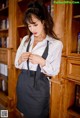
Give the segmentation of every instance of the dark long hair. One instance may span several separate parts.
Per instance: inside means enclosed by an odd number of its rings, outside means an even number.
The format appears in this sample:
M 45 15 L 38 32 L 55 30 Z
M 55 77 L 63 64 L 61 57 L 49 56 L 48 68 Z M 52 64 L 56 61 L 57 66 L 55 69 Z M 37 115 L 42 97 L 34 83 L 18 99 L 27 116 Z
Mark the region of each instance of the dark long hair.
M 58 39 L 56 35 L 53 30 L 54 24 L 53 20 L 45 5 L 44 3 L 37 0 L 33 1 L 32 1 L 28 4 L 27 9 L 25 12 L 24 17 L 24 22 L 26 25 L 28 27 L 28 24 L 27 23 L 29 22 L 33 24 L 35 23 L 32 21 L 32 15 L 33 15 L 42 22 L 43 20 L 44 22 L 44 29 L 46 34 L 53 38 Z M 29 35 L 29 38 L 32 34 L 27 27 Z

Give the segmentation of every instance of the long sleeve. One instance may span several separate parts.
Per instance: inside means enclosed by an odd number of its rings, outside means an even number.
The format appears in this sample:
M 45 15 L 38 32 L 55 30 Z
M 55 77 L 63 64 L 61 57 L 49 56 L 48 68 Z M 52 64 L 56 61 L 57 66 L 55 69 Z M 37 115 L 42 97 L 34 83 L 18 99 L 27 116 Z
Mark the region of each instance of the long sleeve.
M 60 65 L 61 59 L 62 49 L 63 47 L 62 42 L 58 41 L 60 42 L 57 42 L 55 46 L 54 45 L 52 49 L 54 50 L 51 50 L 51 54 L 49 56 L 46 60 L 46 65 L 43 67 L 41 67 L 42 72 L 50 76 L 54 76 L 58 74 L 60 69 Z
M 19 58 L 21 55 L 23 51 L 24 45 L 25 40 L 29 37 L 27 36 L 25 36 L 22 40 L 20 45 L 17 50 L 15 59 L 15 63 L 14 63 L 16 68 L 22 69 L 23 67 L 22 68 L 23 64 L 22 62 L 19 66 L 18 62 Z

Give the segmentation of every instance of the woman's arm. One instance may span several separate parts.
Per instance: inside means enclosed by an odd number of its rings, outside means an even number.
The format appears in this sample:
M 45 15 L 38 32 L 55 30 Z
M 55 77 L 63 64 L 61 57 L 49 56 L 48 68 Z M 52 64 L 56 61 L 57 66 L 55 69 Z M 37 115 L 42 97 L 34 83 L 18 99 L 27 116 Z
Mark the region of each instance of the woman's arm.
M 29 61 L 34 64 L 39 64 L 41 68 L 42 72 L 50 76 L 54 76 L 58 74 L 60 69 L 60 65 L 61 59 L 62 49 L 63 47 L 62 42 L 58 41 L 55 47 L 53 45 L 51 48 L 49 53 L 50 53 L 48 56 L 48 58 L 46 60 L 44 59 L 40 56 L 35 54 L 31 54 L 29 57 Z
M 24 45 L 25 40 L 29 37 L 27 36 L 25 36 L 22 40 L 19 47 L 18 47 L 15 58 L 15 62 L 14 63 L 15 67 L 21 69 L 23 64 L 24 59 L 22 53 L 22 52 Z
M 60 42 L 55 46 L 55 50 L 53 46 L 53 50 L 51 50 L 51 56 L 50 54 L 49 58 L 47 58 L 44 66 L 40 66 L 43 72 L 44 73 L 50 76 L 54 76 L 58 74 L 60 70 L 60 68 L 61 58 L 63 45 L 62 42 L 58 41 Z

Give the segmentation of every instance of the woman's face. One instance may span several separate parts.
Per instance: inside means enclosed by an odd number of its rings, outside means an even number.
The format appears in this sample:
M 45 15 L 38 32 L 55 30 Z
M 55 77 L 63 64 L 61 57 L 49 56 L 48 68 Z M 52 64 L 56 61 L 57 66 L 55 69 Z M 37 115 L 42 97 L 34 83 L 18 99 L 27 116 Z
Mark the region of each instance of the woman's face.
M 38 36 L 43 35 L 45 31 L 44 30 L 44 23 L 42 22 L 33 15 L 32 16 L 32 20 L 34 23 L 33 24 L 29 22 L 28 25 L 28 27 L 30 31 L 33 35 L 37 37 Z

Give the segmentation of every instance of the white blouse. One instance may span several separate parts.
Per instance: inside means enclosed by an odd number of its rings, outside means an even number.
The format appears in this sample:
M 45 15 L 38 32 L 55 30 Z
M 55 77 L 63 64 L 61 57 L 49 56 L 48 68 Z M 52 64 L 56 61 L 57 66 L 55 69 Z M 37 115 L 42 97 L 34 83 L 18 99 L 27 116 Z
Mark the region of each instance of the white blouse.
M 31 37 L 30 47 L 29 48 L 29 52 L 33 53 L 31 54 L 36 54 L 40 56 L 42 56 L 43 53 L 47 45 L 47 39 L 49 42 L 49 46 L 48 55 L 46 59 L 46 65 L 43 67 L 40 66 L 41 70 L 41 72 L 50 76 L 54 76 L 58 74 L 60 69 L 61 56 L 62 52 L 63 45 L 61 41 L 59 40 L 57 40 L 48 36 L 48 34 L 46 37 L 43 41 L 39 42 L 38 43 L 33 49 L 32 46 L 33 48 L 34 36 L 33 34 Z M 26 61 L 21 63 L 22 64 L 18 65 L 18 60 L 22 53 L 25 52 L 26 52 L 26 47 L 27 49 L 28 42 L 25 43 L 25 40 L 28 39 L 28 35 L 24 37 L 23 38 L 19 47 L 16 54 L 15 61 L 15 67 L 21 69 L 27 69 L 27 63 Z M 35 71 L 36 71 L 37 67 L 37 64 L 32 64 L 30 61 L 29 63 L 29 69 Z

